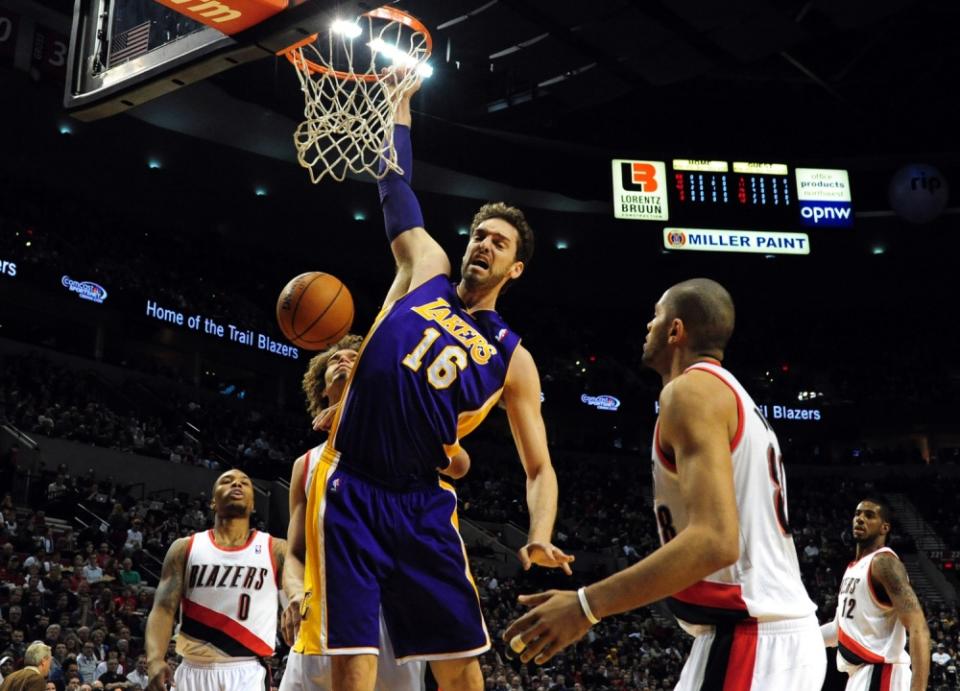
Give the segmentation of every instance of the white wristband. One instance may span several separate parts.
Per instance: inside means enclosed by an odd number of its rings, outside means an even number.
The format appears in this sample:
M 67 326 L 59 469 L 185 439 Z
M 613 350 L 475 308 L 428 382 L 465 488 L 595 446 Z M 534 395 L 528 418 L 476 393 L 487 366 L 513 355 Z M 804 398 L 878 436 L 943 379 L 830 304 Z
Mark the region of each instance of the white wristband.
M 577 590 L 577 594 L 583 613 L 591 624 L 592 625 L 598 624 L 601 620 L 594 615 L 589 605 L 585 592 L 585 587 L 582 587 Z

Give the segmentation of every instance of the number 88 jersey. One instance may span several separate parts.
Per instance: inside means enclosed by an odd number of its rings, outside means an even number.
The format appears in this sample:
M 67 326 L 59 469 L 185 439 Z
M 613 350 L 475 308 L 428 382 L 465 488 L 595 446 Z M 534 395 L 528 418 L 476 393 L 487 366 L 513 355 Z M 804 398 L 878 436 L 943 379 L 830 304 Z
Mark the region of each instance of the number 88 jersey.
M 450 457 L 459 451 L 459 440 L 477 427 L 501 396 L 510 360 L 520 340 L 493 309 L 468 313 L 448 277 L 439 274 L 403 296 L 377 318 L 362 346 L 343 398 L 342 410 L 331 431 L 328 446 L 339 455 L 339 467 L 393 489 L 403 489 L 436 482 L 436 469 L 448 466 Z
M 735 495 L 739 521 L 739 558 L 734 564 L 715 572 L 702 581 L 676 593 L 666 601 L 682 625 L 713 625 L 749 618 L 767 621 L 805 617 L 817 609 L 802 584 L 795 545 L 790 532 L 786 482 L 778 440 L 772 428 L 749 395 L 732 374 L 717 364 L 699 361 L 684 371 L 700 370 L 717 377 L 732 390 L 737 400 L 738 418 L 737 432 L 730 443 Z M 668 542 L 687 525 L 687 512 L 680 490 L 676 463 L 659 445 L 659 420 L 655 428 L 653 450 L 654 506 L 662 544 Z M 695 634 L 696 630 L 687 626 L 688 631 Z

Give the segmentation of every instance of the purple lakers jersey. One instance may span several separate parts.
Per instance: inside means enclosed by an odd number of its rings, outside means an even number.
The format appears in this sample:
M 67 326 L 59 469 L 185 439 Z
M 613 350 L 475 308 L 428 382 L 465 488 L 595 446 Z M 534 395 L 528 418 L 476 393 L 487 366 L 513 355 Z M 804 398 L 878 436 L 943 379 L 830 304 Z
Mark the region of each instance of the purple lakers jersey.
M 473 430 L 500 398 L 511 357 L 520 340 L 492 309 L 468 313 L 448 277 L 440 274 L 408 293 L 378 318 L 364 342 L 345 394 L 343 406 L 329 443 L 340 456 L 339 467 L 389 487 L 404 488 L 435 481 L 437 468 L 444 468 L 459 449 L 459 440 Z

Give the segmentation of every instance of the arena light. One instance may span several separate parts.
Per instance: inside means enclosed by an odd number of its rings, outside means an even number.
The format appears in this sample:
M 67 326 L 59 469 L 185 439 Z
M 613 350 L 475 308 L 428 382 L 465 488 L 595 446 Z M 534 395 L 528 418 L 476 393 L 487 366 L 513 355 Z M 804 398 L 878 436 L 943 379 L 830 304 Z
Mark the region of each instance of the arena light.
M 260 185 L 256 186 L 254 192 L 256 197 L 264 197 L 268 195 L 268 191 L 265 186 Z
M 161 163 L 158 159 L 150 158 L 147 164 L 149 169 L 154 170 L 158 170 L 162 167 Z
M 60 135 L 69 135 L 73 133 L 73 127 L 68 123 L 61 123 L 58 128 Z
M 884 254 L 886 250 L 885 246 L 881 245 L 876 245 L 871 248 L 871 253 L 874 255 L 880 255 Z
M 367 217 L 366 212 L 362 210 L 357 210 L 353 212 L 353 220 L 360 222 L 365 221 Z
M 459 227 L 457 231 L 458 235 L 463 236 L 468 236 L 469 234 L 469 229 L 466 227 Z
M 336 19 L 331 25 L 329 30 L 333 33 L 338 34 L 350 39 L 356 38 L 362 34 L 362 30 L 360 26 L 353 22 L 348 20 Z
M 402 51 L 395 46 L 389 44 L 378 37 L 369 42 L 368 46 L 373 51 L 381 54 L 387 58 L 392 62 L 401 66 L 410 68 L 416 66 L 417 74 L 423 78 L 429 78 L 433 73 L 433 68 L 426 63 L 420 63 L 410 55 Z
M 569 248 L 569 244 L 567 240 L 562 239 L 558 239 L 555 243 L 555 247 L 559 250 L 564 250 Z

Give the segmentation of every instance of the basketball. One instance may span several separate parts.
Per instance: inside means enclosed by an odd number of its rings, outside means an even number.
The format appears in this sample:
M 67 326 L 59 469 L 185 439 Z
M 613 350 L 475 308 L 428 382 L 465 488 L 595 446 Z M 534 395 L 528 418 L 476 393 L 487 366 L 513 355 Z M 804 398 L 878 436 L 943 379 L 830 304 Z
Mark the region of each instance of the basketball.
M 314 271 L 300 274 L 288 282 L 281 292 L 276 305 L 276 314 L 279 327 L 287 339 L 295 345 L 306 350 L 316 351 L 325 349 L 347 334 L 352 325 L 354 314 L 354 306 L 351 294 L 345 285 L 336 277 L 323 272 Z

